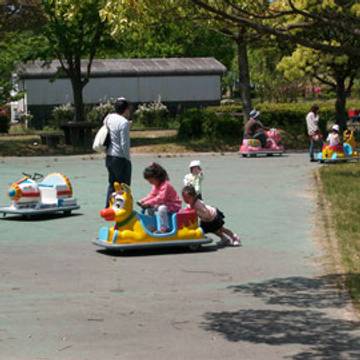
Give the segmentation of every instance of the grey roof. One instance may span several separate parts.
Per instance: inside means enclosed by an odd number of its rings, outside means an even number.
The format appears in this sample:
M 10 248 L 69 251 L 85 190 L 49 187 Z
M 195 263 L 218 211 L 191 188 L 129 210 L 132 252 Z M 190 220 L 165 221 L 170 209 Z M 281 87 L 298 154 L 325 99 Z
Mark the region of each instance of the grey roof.
M 91 77 L 126 77 L 149 76 L 178 75 L 223 75 L 226 70 L 225 66 L 214 58 L 159 58 L 157 59 L 94 59 L 92 66 Z M 55 60 L 49 63 L 39 60 L 28 62 L 19 66 L 18 71 L 19 77 L 24 79 L 47 78 L 54 76 L 60 66 L 59 60 Z M 82 71 L 86 71 L 87 60 L 82 62 Z

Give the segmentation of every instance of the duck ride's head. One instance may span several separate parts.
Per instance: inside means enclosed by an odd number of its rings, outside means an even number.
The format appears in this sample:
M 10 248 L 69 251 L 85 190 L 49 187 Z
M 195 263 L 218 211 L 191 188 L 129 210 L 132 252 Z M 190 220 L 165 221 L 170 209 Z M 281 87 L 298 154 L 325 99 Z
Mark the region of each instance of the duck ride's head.
M 115 181 L 114 186 L 115 191 L 111 196 L 109 200 L 109 207 L 102 210 L 100 212 L 101 217 L 108 221 L 114 221 L 117 223 L 123 222 L 126 219 L 132 214 L 133 210 L 133 200 L 130 187 L 124 183 L 120 184 Z

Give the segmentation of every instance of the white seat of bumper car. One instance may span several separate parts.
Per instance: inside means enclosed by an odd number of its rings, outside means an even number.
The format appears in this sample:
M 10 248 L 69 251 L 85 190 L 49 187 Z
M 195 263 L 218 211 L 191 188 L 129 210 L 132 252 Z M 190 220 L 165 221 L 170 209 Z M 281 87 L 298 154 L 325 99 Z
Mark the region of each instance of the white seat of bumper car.
M 51 205 L 57 205 L 58 201 L 57 196 L 57 190 L 53 187 L 40 187 L 41 196 L 41 200 L 42 204 Z

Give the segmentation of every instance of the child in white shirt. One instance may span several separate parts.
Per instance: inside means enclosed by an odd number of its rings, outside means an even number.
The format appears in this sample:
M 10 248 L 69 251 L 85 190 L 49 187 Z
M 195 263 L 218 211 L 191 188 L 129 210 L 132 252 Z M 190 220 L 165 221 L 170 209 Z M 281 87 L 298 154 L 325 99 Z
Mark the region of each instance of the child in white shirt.
M 190 173 L 186 174 L 183 181 L 185 187 L 186 186 L 191 185 L 194 187 L 199 199 L 202 199 L 202 190 L 203 172 L 201 166 L 200 160 L 194 160 L 190 162 L 189 169 L 190 169 Z
M 339 129 L 339 125 L 335 124 L 332 128 L 332 132 L 328 134 L 327 141 L 331 147 L 336 147 L 340 144 Z

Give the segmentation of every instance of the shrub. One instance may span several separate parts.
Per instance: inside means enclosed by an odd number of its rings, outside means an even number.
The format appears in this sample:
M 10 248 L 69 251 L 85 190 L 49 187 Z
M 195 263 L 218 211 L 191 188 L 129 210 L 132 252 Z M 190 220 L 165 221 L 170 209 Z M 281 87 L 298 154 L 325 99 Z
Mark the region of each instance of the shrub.
M 33 118 L 33 115 L 29 113 L 31 112 L 26 113 L 24 112 L 20 114 L 19 118 L 19 122 L 23 128 L 27 128 L 31 126 L 31 122 Z
M 205 138 L 213 140 L 217 138 L 224 139 L 239 139 L 241 135 L 242 129 L 241 121 L 229 114 L 217 114 L 213 111 L 194 109 L 190 109 L 183 113 L 180 118 L 180 124 L 178 132 L 178 137 L 180 140 Z
M 55 107 L 52 111 L 52 117 L 49 123 L 50 126 L 54 128 L 60 128 L 61 124 L 64 123 L 68 122 L 73 121 L 75 114 L 75 110 L 73 106 L 69 103 Z
M 0 108 L 0 133 L 8 133 L 10 126 L 10 115 L 8 109 L 4 108 Z
M 237 139 L 241 139 L 243 131 L 243 119 L 240 115 L 242 111 L 241 104 L 232 104 L 215 107 L 210 107 L 205 110 L 187 110 L 180 118 L 180 126 L 178 135 L 179 139 L 186 139 L 203 138 L 214 139 L 218 137 L 220 139 Z M 305 118 L 310 108 L 311 103 L 261 103 L 255 107 L 262 112 L 260 119 L 267 127 L 278 128 L 282 130 L 283 144 L 289 148 L 306 148 L 308 145 L 308 138 L 306 130 L 306 123 Z M 328 124 L 334 121 L 335 114 L 333 102 L 320 103 L 320 129 L 326 135 Z
M 219 141 L 220 140 L 225 139 L 240 139 L 242 132 L 242 123 L 239 119 L 235 117 L 230 114 L 217 114 L 210 112 L 206 112 L 207 115 L 205 116 L 203 124 L 203 128 L 205 137 L 213 140 L 220 137 Z
M 297 148 L 304 148 L 308 146 L 308 139 L 305 118 L 310 109 L 312 102 L 304 102 L 300 103 L 259 103 L 255 106 L 261 113 L 260 119 L 264 124 L 265 126 L 278 128 L 283 130 L 283 142 L 286 147 Z M 318 103 L 320 107 L 320 120 L 319 125 L 321 132 L 325 135 L 327 132 L 330 124 L 334 122 L 335 118 L 335 114 L 334 101 L 319 101 Z M 212 107 L 207 110 L 217 113 L 220 112 L 224 114 L 228 113 L 232 114 L 241 112 L 241 104 L 234 104 L 230 105 L 224 105 L 217 107 Z M 360 103 L 349 100 L 348 103 L 348 107 L 359 107 Z
M 213 106 L 207 107 L 207 111 L 211 112 L 220 113 L 242 113 L 242 104 L 240 103 L 231 103 L 229 104 L 223 104 L 219 106 Z
M 241 104 L 235 103 L 233 104 L 210 107 L 204 110 L 200 110 L 194 109 L 185 111 L 180 117 L 180 125 L 178 135 L 180 140 L 205 138 L 214 139 L 218 137 L 220 139 L 241 139 L 243 131 L 243 119 L 239 115 L 242 111 Z M 255 106 L 261 113 L 260 119 L 266 127 L 282 129 L 283 144 L 288 148 L 298 148 L 305 149 L 308 145 L 308 138 L 305 118 L 310 109 L 312 102 L 305 102 L 301 103 L 260 103 Z M 334 101 L 319 101 L 320 111 L 320 121 L 319 126 L 323 135 L 327 134 L 330 124 L 334 123 L 335 117 L 335 112 Z M 360 103 L 355 101 L 349 100 L 348 107 L 360 108 Z
M 105 102 L 101 102 L 98 106 L 94 107 L 88 112 L 87 116 L 87 120 L 93 123 L 95 123 L 101 125 L 103 121 L 107 114 L 114 112 L 114 107 L 113 103 L 109 100 Z
M 281 103 L 277 104 L 269 103 L 259 104 L 258 108 L 261 113 L 261 120 L 265 125 L 282 129 L 285 131 L 294 135 L 303 135 L 307 136 L 306 119 L 305 121 L 306 116 L 310 109 L 311 104 L 307 103 Z M 319 124 L 320 130 L 324 135 L 327 131 L 327 122 L 334 122 L 335 116 L 334 105 L 328 102 L 320 105 L 320 119 Z
M 154 127 L 163 128 L 168 128 L 170 120 L 169 112 L 166 106 L 162 104 L 160 99 L 156 101 L 146 104 L 139 105 L 138 109 L 134 113 L 134 120 L 144 126 L 152 128 Z
M 203 129 L 203 121 L 205 116 L 205 112 L 201 110 L 197 109 L 188 109 L 183 112 L 179 117 L 179 124 L 178 137 L 180 140 L 195 139 L 201 138 L 204 134 Z

